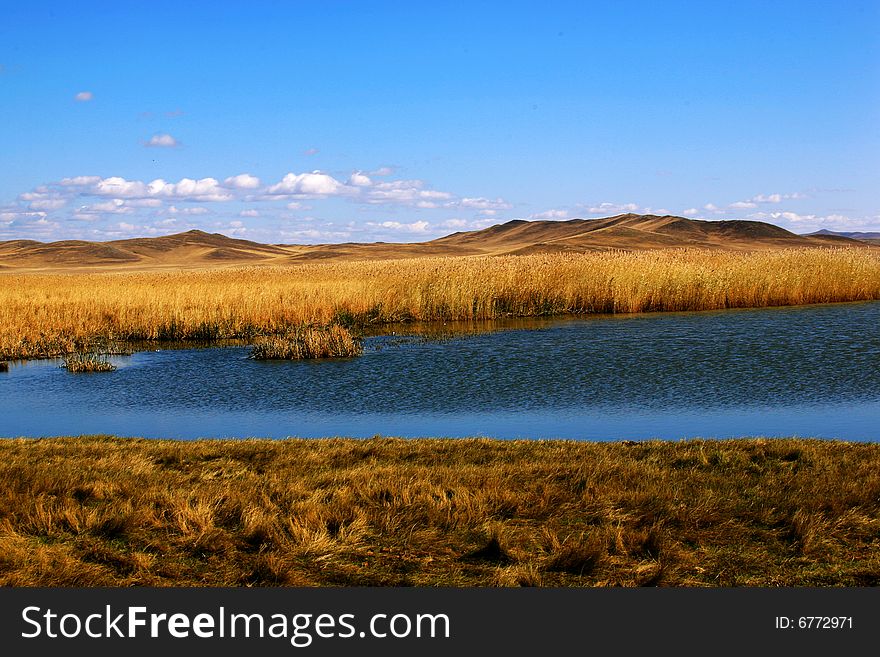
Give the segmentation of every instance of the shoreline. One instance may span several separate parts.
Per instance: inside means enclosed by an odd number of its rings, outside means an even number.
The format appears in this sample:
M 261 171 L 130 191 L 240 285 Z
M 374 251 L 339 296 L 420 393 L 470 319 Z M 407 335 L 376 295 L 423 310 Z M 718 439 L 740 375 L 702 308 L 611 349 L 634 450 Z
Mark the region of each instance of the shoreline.
M 828 301 L 810 303 L 761 306 L 743 306 L 686 310 L 654 310 L 631 312 L 595 313 L 571 313 L 540 315 L 514 315 L 494 317 L 490 319 L 454 320 L 417 320 L 380 322 L 368 324 L 354 324 L 355 332 L 359 339 L 396 336 L 443 340 L 450 336 L 461 337 L 507 330 L 538 330 L 553 322 L 584 321 L 592 319 L 620 319 L 648 315 L 743 312 L 759 310 L 777 310 L 853 304 L 880 303 L 879 299 L 867 299 Z M 102 351 L 100 345 L 96 353 L 109 356 L 128 356 L 138 352 L 234 347 L 253 347 L 260 339 L 273 337 L 277 334 L 262 334 L 249 337 L 227 337 L 208 340 L 199 337 L 149 340 L 115 340 L 108 351 Z M 61 352 L 45 355 L 13 356 L 0 352 L 0 363 L 24 363 L 31 361 L 62 360 L 67 356 L 94 351 L 95 346 L 82 346 L 77 350 Z M 539 322 L 538 326 L 527 326 Z M 447 330 L 436 330 L 451 327 Z

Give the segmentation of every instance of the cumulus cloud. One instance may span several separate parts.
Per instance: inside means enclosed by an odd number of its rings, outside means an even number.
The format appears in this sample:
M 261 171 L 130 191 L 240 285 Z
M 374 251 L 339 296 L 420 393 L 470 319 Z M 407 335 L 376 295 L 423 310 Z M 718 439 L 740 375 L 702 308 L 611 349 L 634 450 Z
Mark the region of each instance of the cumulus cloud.
M 105 215 L 122 215 L 134 213 L 134 209 L 126 204 L 125 200 L 117 198 L 106 201 L 80 206 L 74 213 L 74 217 L 81 220 L 92 221 L 97 219 Z
M 417 221 L 409 223 L 405 223 L 394 221 L 385 221 L 380 223 L 368 222 L 367 226 L 375 228 L 379 228 L 396 231 L 410 233 L 426 233 L 430 227 L 430 223 L 426 221 Z
M 38 211 L 22 211 L 15 208 L 0 208 L 0 236 L 7 238 L 18 236 L 25 236 L 42 240 L 53 239 L 61 225 L 56 222 L 49 220 L 46 212 Z
M 152 136 L 149 141 L 145 143 L 146 147 L 175 148 L 181 144 L 172 136 L 166 133 L 159 133 Z
M 5 208 L 0 211 L 0 220 L 6 223 L 19 222 L 29 222 L 47 218 L 47 212 L 37 211 L 23 211 L 13 208 Z
M 75 94 L 74 99 L 78 102 L 87 102 L 93 100 L 94 96 L 91 91 L 82 91 Z
M 259 188 L 261 183 L 260 179 L 247 173 L 243 173 L 238 175 L 226 178 L 224 181 L 224 186 L 231 189 L 247 190 L 251 190 Z
M 99 180 L 88 189 L 92 194 L 100 196 L 111 196 L 119 198 L 162 198 L 170 200 L 221 201 L 228 201 L 234 198 L 230 192 L 222 187 L 215 178 L 205 178 L 197 180 L 185 178 L 176 183 L 169 183 L 160 178 L 147 183 L 140 181 L 130 181 L 120 177 L 110 177 Z
M 634 203 L 619 204 L 608 202 L 603 202 L 594 206 L 588 207 L 587 210 L 590 214 L 611 214 L 635 212 L 639 209 L 638 205 Z
M 18 200 L 28 202 L 28 209 L 34 211 L 50 211 L 59 209 L 67 204 L 68 199 L 59 192 L 44 185 L 38 187 L 32 191 L 20 194 Z
M 370 206 L 396 206 L 415 209 L 468 210 L 487 218 L 475 221 L 451 220 L 444 228 L 477 228 L 496 222 L 491 218 L 513 206 L 502 198 L 487 196 L 458 196 L 450 192 L 433 189 L 424 181 L 417 179 L 387 179 L 394 172 L 390 166 L 373 171 L 355 170 L 347 177 L 338 179 L 334 175 L 317 170 L 303 173 L 290 172 L 274 184 L 264 182 L 247 172 L 222 178 L 182 178 L 177 181 L 131 179 L 121 176 L 76 175 L 36 187 L 18 197 L 13 210 L 48 213 L 71 222 L 66 225 L 66 236 L 84 236 L 91 239 L 117 236 L 127 230 L 108 222 L 111 217 L 121 215 L 131 216 L 125 220 L 144 234 L 159 234 L 171 227 L 179 230 L 182 226 L 172 225 L 172 219 L 210 214 L 207 206 L 188 207 L 190 203 L 204 204 L 237 201 L 284 201 L 287 210 L 300 211 L 313 209 L 304 200 L 340 199 L 361 205 L 360 210 L 367 213 L 375 212 Z M 377 221 L 370 224 L 360 223 L 361 228 L 349 227 L 349 231 L 415 233 L 427 233 L 433 224 L 414 217 L 406 220 Z M 265 208 L 235 208 L 241 218 L 267 217 L 267 222 L 294 219 L 275 204 Z M 15 226 L 19 220 L 9 216 L 4 223 Z M 89 222 L 88 229 L 72 220 Z M 325 237 L 338 230 L 329 229 L 322 232 Z M 215 222 L 214 228 L 227 226 Z
M 758 203 L 766 203 L 777 204 L 785 200 L 793 200 L 805 198 L 806 195 L 797 192 L 789 194 L 781 194 L 777 193 L 766 195 L 760 194 L 753 197 L 750 201 Z
M 208 209 L 202 206 L 177 208 L 176 206 L 172 205 L 168 208 L 168 213 L 174 215 L 178 214 L 182 215 L 193 216 L 204 215 L 209 213 Z
M 689 208 L 683 211 L 683 215 L 688 216 L 695 216 L 699 214 L 699 210 L 696 208 Z
M 739 201 L 729 204 L 728 208 L 735 209 L 754 209 L 760 204 L 777 204 L 787 200 L 795 200 L 807 198 L 807 195 L 798 192 L 783 194 L 785 193 L 760 194 L 756 195 L 746 200 Z
M 101 176 L 75 176 L 77 177 L 65 178 L 60 181 L 60 185 L 65 186 L 86 186 L 95 184 L 101 180 Z
M 45 199 L 39 199 L 31 202 L 28 207 L 32 210 L 55 210 L 59 209 L 67 204 L 67 200 L 62 198 L 49 198 Z
M 457 206 L 462 204 L 466 207 L 508 207 L 502 199 L 493 200 L 480 198 L 457 199 L 451 193 L 428 189 L 424 182 L 420 180 L 375 181 L 361 171 L 354 172 L 345 183 L 328 174 L 316 170 L 310 173 L 289 173 L 278 183 L 269 186 L 263 193 L 262 199 L 315 199 L 333 197 L 338 197 L 373 205 L 387 204 L 408 206 L 426 209 Z
M 557 209 L 552 209 L 546 211 L 530 215 L 528 219 L 535 220 L 561 220 L 569 218 L 569 213 L 567 210 Z
M 502 198 L 490 199 L 480 197 L 474 198 L 466 197 L 461 199 L 457 203 L 458 206 L 464 208 L 500 210 L 513 208 L 513 206 Z
M 141 199 L 126 199 L 125 204 L 130 207 L 141 208 L 157 208 L 162 206 L 163 202 L 161 199 L 155 198 L 145 198 Z
M 337 196 L 349 193 L 352 189 L 331 176 L 316 170 L 310 173 L 295 174 L 291 173 L 286 174 L 280 182 L 269 187 L 266 191 L 269 196 L 312 198 L 316 197 Z
M 352 173 L 349 179 L 349 184 L 354 186 L 363 187 L 367 187 L 372 184 L 372 180 L 366 175 L 359 171 Z
M 342 239 L 346 239 L 351 237 L 351 232 L 347 231 L 336 231 L 330 230 L 326 231 L 317 229 L 303 229 L 301 230 L 286 230 L 280 232 L 283 238 L 295 241 L 305 240 L 315 242 L 327 242 Z
M 853 217 L 833 212 L 826 215 L 811 213 L 799 213 L 791 211 L 774 211 L 770 212 L 760 211 L 748 215 L 749 219 L 769 222 L 779 224 L 796 232 L 807 233 L 822 229 L 827 229 L 840 231 L 875 230 L 880 226 L 880 216 L 873 216 Z
M 420 208 L 440 208 L 443 202 L 453 199 L 453 194 L 423 188 L 426 186 L 422 180 L 398 180 L 376 183 L 366 192 L 365 201 L 371 204 L 391 204 L 408 205 Z

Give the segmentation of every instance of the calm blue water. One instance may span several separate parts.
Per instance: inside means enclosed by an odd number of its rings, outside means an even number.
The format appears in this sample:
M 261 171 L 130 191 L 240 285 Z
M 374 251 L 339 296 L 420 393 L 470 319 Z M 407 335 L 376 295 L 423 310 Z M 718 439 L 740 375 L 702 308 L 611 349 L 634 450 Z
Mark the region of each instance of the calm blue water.
M 880 302 L 773 309 L 607 317 L 539 322 L 531 330 L 505 328 L 436 342 L 390 335 L 367 338 L 365 356 L 345 361 L 260 362 L 247 359 L 247 347 L 142 352 L 114 359 L 119 369 L 112 373 L 75 375 L 60 369 L 58 360 L 14 364 L 8 373 L 0 374 L 0 436 L 43 436 L 94 433 L 173 438 L 266 436 L 489 436 L 503 438 L 570 438 L 587 440 L 795 435 L 880 441 Z

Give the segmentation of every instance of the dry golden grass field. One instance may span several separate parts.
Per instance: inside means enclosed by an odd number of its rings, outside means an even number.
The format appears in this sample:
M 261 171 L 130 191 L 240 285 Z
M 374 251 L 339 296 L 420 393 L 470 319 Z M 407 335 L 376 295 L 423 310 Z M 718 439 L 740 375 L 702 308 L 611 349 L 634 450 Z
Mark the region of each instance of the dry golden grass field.
M 318 262 L 294 265 L 135 272 L 71 273 L 2 273 L 0 279 L 0 360 L 58 356 L 89 349 L 95 343 L 135 340 L 208 340 L 282 334 L 298 326 L 334 323 L 346 326 L 417 320 L 470 320 L 562 314 L 619 313 L 721 309 L 880 299 L 880 250 L 866 247 L 804 248 L 747 252 L 681 249 L 626 252 L 559 253 L 516 256 L 480 256 L 394 260 Z
M 190 442 L 87 437 L 0 440 L 0 585 L 26 586 L 391 585 L 679 586 L 760 585 L 858 586 L 880 584 L 880 445 L 794 439 L 618 443 L 428 439 L 196 441 Z

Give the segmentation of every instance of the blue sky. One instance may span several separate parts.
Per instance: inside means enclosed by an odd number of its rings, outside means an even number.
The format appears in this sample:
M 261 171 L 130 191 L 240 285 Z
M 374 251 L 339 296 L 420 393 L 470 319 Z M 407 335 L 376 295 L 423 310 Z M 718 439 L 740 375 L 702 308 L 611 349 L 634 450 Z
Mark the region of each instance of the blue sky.
M 203 3 L 0 2 L 0 239 L 111 239 L 200 229 L 269 242 L 418 241 L 518 218 L 590 218 L 625 212 L 668 213 L 706 219 L 760 219 L 797 231 L 880 229 L 880 2 L 570 2 L 317 3 L 295 2 Z

